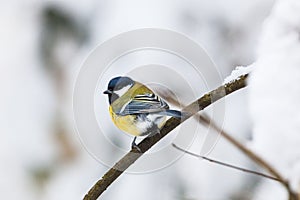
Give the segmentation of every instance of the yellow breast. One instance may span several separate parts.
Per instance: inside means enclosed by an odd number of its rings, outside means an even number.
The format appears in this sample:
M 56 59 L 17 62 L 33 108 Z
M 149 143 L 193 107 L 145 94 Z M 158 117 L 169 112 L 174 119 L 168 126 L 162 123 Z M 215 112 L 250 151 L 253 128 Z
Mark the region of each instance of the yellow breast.
M 136 136 L 140 136 L 141 134 L 140 130 L 137 127 L 134 123 L 135 121 L 134 122 L 135 117 L 131 115 L 121 116 L 116 115 L 112 110 L 112 109 L 111 105 L 109 108 L 109 112 L 112 120 L 117 127 L 121 130 L 132 135 Z

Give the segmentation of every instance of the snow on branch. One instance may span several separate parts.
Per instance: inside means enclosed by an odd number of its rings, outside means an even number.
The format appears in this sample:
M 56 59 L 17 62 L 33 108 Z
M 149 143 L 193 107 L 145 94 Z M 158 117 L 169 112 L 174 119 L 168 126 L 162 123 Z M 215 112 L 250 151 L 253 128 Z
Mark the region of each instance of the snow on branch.
M 225 78 L 223 83 L 225 84 L 237 79 L 239 77 L 245 74 L 249 74 L 253 69 L 254 68 L 254 64 L 247 66 L 238 66 L 233 70 L 229 76 Z

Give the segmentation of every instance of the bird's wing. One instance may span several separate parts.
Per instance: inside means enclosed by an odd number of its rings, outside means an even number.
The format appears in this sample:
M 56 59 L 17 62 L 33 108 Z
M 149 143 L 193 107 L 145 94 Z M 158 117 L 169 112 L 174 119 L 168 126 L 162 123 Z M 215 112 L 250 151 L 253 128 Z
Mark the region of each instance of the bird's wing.
M 162 112 L 168 109 L 169 109 L 169 107 L 167 103 L 159 97 L 157 95 L 153 94 L 145 93 L 147 94 L 137 95 L 133 98 L 133 99 L 123 106 L 118 114 L 121 115 L 140 114 L 153 113 L 157 113 Z

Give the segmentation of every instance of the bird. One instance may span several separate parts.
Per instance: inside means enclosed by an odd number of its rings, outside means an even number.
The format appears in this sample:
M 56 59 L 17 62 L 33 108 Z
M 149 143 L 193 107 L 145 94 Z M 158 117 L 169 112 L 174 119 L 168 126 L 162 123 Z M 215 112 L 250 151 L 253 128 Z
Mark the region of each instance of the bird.
M 112 78 L 109 82 L 107 89 L 102 93 L 108 95 L 109 109 L 109 113 L 112 120 L 115 126 L 121 130 L 125 132 L 134 136 L 134 138 L 131 144 L 131 148 L 136 148 L 140 151 L 138 147 L 135 142 L 137 137 L 158 134 L 160 134 L 160 128 L 162 128 L 166 121 L 167 117 L 174 117 L 180 119 L 182 115 L 181 111 L 175 110 L 171 110 L 165 100 L 164 100 L 156 94 L 150 89 L 142 83 L 135 81 L 129 77 L 125 76 L 120 76 Z

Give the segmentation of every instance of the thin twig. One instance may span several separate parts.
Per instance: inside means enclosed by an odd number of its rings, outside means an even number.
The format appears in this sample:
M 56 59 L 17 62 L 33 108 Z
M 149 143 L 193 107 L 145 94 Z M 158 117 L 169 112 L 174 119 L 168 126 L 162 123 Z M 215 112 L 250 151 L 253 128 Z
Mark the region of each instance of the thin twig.
M 160 134 L 155 134 L 154 136 L 150 136 L 141 141 L 138 146 L 141 151 L 140 153 L 137 149 L 133 149 L 129 152 L 122 158 L 111 168 L 107 171 L 101 179 L 95 183 L 95 184 L 84 197 L 84 200 L 96 200 L 116 179 L 131 165 L 141 156 L 155 144 L 161 139 L 183 122 L 201 110 L 220 99 L 227 95 L 240 89 L 246 87 L 246 80 L 249 74 L 246 74 L 241 76 L 229 83 L 225 84 L 214 90 L 206 94 L 191 104 L 186 107 L 182 110 L 185 113 L 189 113 L 180 120 L 172 117 L 166 123 L 162 129 L 160 130 Z
M 270 179 L 280 182 L 282 182 L 282 180 L 259 172 L 247 169 L 230 164 L 226 163 L 203 156 L 190 152 L 184 149 L 177 146 L 176 144 L 172 143 L 172 146 L 180 151 L 181 151 L 188 154 L 198 158 L 201 158 L 207 161 L 225 166 L 229 168 L 231 168 L 248 173 L 264 177 Z
M 298 199 L 296 195 L 292 190 L 287 180 L 281 175 L 279 171 L 278 171 L 270 164 L 265 160 L 244 145 L 234 138 L 223 129 L 221 128 L 207 116 L 201 115 L 199 115 L 199 121 L 203 124 L 211 127 L 216 131 L 220 133 L 223 137 L 237 148 L 254 161 L 254 162 L 262 167 L 275 177 L 280 180 L 280 181 L 289 193 L 289 200 L 296 200 Z

